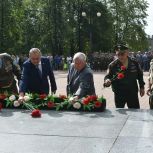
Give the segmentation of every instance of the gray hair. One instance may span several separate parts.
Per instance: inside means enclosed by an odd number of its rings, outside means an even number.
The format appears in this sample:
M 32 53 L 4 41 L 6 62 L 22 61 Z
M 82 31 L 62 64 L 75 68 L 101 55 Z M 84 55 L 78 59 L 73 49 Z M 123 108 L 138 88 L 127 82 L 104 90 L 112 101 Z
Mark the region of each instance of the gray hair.
M 73 58 L 73 61 L 77 59 L 81 60 L 82 61 L 86 61 L 87 58 L 85 54 L 81 52 L 79 52 L 75 54 Z
M 34 54 L 40 54 L 41 56 L 41 51 L 37 48 L 32 48 L 31 50 L 30 48 L 29 55 Z

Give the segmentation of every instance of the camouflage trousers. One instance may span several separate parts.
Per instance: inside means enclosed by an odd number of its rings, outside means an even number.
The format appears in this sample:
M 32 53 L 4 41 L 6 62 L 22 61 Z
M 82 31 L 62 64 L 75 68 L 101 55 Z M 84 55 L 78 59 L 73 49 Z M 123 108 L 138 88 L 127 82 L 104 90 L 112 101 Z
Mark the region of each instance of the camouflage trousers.
M 153 109 L 153 88 L 151 91 L 151 95 L 149 97 L 149 101 L 150 109 Z

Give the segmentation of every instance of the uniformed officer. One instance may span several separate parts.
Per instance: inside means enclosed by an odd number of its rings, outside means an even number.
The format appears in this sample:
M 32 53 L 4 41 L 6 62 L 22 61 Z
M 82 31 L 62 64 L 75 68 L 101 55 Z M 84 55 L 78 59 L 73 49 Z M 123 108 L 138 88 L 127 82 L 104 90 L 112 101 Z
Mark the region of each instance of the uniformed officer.
M 0 53 L 0 93 L 4 93 L 6 90 L 8 93 L 12 93 L 17 94 L 18 92 L 15 77 L 14 79 L 14 75 L 16 76 L 19 81 L 21 77 L 21 74 L 20 67 L 13 62 L 13 60 L 10 55 L 6 53 L 2 53 L 1 55 Z
M 137 79 L 139 83 L 140 93 L 141 98 L 145 93 L 144 86 L 145 84 L 143 78 L 143 73 L 139 64 L 136 60 L 129 57 L 128 47 L 124 45 L 116 45 L 114 48 L 115 51 L 118 58 L 111 63 L 110 63 L 108 68 L 108 72 L 104 79 L 104 84 L 107 88 L 108 87 L 111 85 L 112 85 L 112 89 L 114 93 L 115 102 L 116 108 L 124 108 L 125 104 L 127 103 L 128 108 L 136 108 L 136 109 L 140 108 L 138 96 L 138 88 Z M 124 72 L 124 78 L 120 79 L 116 79 L 113 81 L 111 81 L 115 74 L 116 75 L 121 67 L 122 66 L 123 66 L 126 68 Z

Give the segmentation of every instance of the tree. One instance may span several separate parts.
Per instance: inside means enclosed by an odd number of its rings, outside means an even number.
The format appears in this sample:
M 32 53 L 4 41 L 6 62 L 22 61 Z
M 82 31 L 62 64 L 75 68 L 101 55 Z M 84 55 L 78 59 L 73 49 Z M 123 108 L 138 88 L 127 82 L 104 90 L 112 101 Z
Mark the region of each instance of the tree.
M 148 5 L 146 1 L 144 0 L 107 0 L 107 3 L 109 3 L 108 8 L 111 10 L 114 21 L 114 43 L 126 42 L 129 46 L 135 50 L 147 48 L 147 40 L 146 35 L 144 31 L 144 28 L 146 24 L 146 22 L 145 20 L 147 16 L 146 12 Z
M 19 53 L 24 52 L 28 52 L 30 48 L 34 47 L 38 47 L 44 52 L 52 53 L 53 55 L 58 54 L 69 54 L 73 55 L 77 51 L 87 52 L 94 51 L 101 51 L 103 52 L 110 51 L 114 44 L 121 42 L 127 42 L 131 48 L 135 50 L 143 50 L 148 47 L 146 35 L 144 29 L 146 22 L 145 20 L 147 15 L 146 13 L 147 5 L 146 0 L 43 0 L 0 0 L 0 51 L 3 52 Z M 97 17 L 96 15 L 97 11 L 101 13 L 101 17 Z M 82 16 L 82 12 L 86 12 L 87 16 L 85 17 Z

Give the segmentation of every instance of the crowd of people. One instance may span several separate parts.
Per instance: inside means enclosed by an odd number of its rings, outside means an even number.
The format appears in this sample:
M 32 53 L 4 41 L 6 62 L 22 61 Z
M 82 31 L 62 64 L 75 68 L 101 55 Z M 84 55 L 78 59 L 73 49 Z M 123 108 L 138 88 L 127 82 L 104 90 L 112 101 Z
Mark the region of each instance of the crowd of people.
M 108 65 L 115 59 L 117 58 L 115 54 L 116 53 L 105 53 L 95 52 L 91 54 L 88 54 L 87 57 L 87 61 L 89 65 L 92 69 L 92 70 L 96 72 L 98 71 L 102 71 L 107 70 Z M 50 54 L 46 54 L 45 57 L 49 58 L 50 62 L 52 66 L 53 70 L 68 70 L 70 65 L 72 62 L 72 56 L 68 56 L 58 55 L 53 56 Z M 147 52 L 143 52 L 137 51 L 139 52 L 130 52 L 129 56 L 138 61 L 141 66 L 141 68 L 145 71 L 149 71 L 151 59 L 153 59 L 153 51 Z M 14 63 L 18 64 L 21 68 L 22 70 L 22 66 L 24 62 L 28 59 L 28 55 L 24 54 L 20 54 L 22 55 L 16 55 L 18 56 L 12 55 L 13 60 L 14 58 Z

